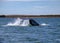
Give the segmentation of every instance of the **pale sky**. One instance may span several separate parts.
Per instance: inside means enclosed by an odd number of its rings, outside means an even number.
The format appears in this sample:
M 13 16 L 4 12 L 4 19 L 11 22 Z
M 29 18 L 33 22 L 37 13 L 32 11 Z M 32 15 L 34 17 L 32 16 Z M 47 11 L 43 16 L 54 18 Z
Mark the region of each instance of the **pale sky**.
M 0 14 L 27 14 L 28 15 L 29 14 L 35 15 L 39 14 L 37 15 L 44 14 L 60 14 L 60 0 L 4 0 L 0 1 Z
M 4 1 L 60 1 L 60 0 L 1 0 Z

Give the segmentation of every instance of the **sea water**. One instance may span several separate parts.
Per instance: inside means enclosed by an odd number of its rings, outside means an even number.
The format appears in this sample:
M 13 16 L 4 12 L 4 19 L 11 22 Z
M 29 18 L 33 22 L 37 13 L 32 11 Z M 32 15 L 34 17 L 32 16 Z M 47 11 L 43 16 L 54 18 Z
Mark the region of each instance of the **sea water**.
M 31 18 L 34 19 L 38 24 L 39 22 L 40 26 L 3 26 L 11 22 L 12 23 L 14 23 L 16 19 L 17 18 L 0 18 L 0 43 L 60 43 L 60 18 Z

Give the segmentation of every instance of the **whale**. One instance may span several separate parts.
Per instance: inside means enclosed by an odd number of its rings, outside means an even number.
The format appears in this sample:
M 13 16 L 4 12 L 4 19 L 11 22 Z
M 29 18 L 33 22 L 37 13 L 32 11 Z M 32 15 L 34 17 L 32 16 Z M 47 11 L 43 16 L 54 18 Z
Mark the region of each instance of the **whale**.
M 29 21 L 31 26 L 39 26 L 39 22 L 38 24 L 34 19 L 30 19 Z
M 5 25 L 3 26 L 39 26 L 39 22 L 38 24 L 34 19 L 26 19 L 18 18 L 13 22 L 9 22 Z

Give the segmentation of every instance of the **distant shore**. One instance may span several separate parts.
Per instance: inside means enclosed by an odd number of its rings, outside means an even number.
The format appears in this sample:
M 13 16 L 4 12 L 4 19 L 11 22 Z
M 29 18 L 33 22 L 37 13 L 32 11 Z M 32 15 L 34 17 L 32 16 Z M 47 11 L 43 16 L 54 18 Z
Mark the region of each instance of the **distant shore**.
M 16 17 L 25 18 L 38 18 L 43 17 L 41 18 L 46 17 L 60 17 L 60 15 L 0 15 L 0 17 L 12 18 L 18 18 Z

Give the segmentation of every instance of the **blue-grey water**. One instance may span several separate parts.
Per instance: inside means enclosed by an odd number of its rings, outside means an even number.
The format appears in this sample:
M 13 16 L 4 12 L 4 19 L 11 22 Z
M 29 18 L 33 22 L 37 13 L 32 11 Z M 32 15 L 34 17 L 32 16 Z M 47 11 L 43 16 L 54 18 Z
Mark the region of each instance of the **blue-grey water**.
M 37 21 L 35 22 L 38 22 L 40 24 L 45 23 L 50 25 L 42 26 L 25 26 L 27 27 L 19 26 L 2 26 L 5 25 L 9 22 L 15 22 L 13 21 L 17 18 L 0 18 L 0 43 L 60 43 L 60 18 L 31 18 Z

